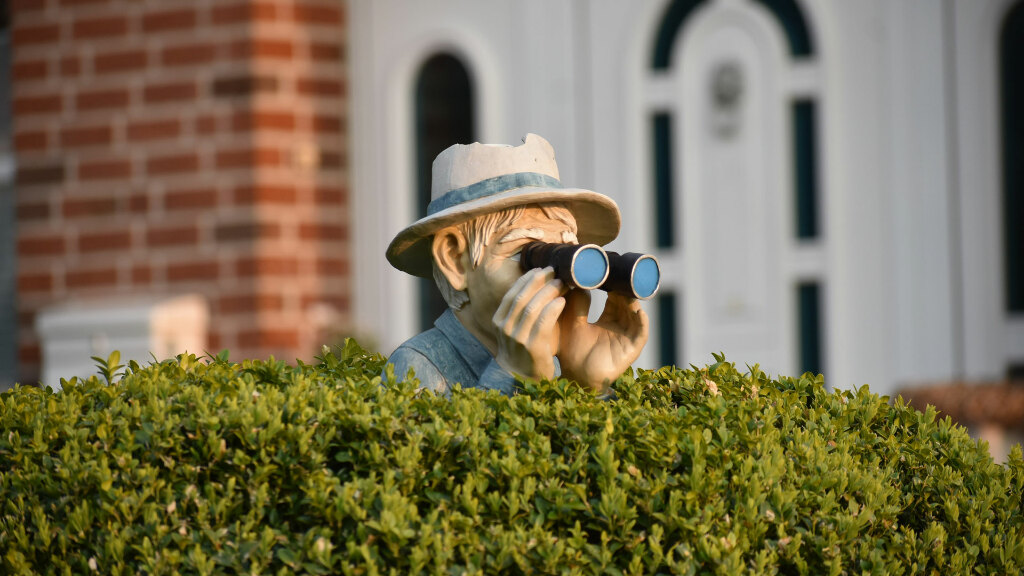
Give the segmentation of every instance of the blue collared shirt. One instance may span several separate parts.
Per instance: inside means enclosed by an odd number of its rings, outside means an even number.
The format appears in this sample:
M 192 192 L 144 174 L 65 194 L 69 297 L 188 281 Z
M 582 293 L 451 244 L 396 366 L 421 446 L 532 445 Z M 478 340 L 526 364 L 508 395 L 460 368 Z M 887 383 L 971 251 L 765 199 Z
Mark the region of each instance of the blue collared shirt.
M 514 377 L 498 365 L 495 359 L 479 340 L 469 332 L 449 308 L 435 322 L 435 327 L 410 339 L 397 348 L 389 359 L 389 363 L 394 364 L 394 374 L 404 380 L 411 368 L 423 387 L 434 391 L 439 394 L 448 394 L 457 382 L 465 388 L 495 389 L 506 395 L 513 395 L 516 383 Z

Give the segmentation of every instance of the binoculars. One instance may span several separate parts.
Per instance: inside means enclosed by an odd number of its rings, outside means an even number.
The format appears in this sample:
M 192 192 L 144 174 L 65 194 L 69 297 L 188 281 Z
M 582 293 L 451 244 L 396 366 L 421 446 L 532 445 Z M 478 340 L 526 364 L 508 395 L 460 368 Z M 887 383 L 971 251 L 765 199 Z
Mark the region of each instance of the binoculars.
M 534 242 L 525 246 L 520 255 L 520 265 L 523 271 L 550 266 L 554 268 L 556 277 L 569 285 L 587 290 L 596 289 L 623 294 L 636 299 L 648 299 L 656 293 L 660 285 L 660 268 L 656 259 L 650 255 L 639 253 L 625 253 L 607 252 L 595 244 L 565 244 Z

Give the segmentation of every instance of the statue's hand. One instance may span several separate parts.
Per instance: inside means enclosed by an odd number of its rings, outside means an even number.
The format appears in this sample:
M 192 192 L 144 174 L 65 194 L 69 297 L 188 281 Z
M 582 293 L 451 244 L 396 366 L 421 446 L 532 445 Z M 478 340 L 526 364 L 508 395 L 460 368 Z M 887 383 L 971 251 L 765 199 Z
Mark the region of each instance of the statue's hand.
M 609 385 L 636 360 L 647 341 L 649 330 L 649 319 L 640 306 L 639 301 L 617 293 L 609 293 L 604 310 L 596 323 L 590 324 L 587 317 L 590 304 L 590 293 L 584 290 L 572 290 L 566 296 L 567 304 L 559 320 L 560 330 L 560 347 L 558 356 L 561 365 L 562 375 L 589 387 L 599 393 L 607 392 Z
M 567 289 L 560 280 L 554 278 L 554 270 L 549 267 L 530 270 L 517 280 L 504 296 L 492 319 L 497 331 L 497 349 L 496 360 L 501 367 L 509 373 L 531 378 L 550 378 L 554 376 L 554 358 L 559 343 L 558 320 L 566 303 L 562 295 Z

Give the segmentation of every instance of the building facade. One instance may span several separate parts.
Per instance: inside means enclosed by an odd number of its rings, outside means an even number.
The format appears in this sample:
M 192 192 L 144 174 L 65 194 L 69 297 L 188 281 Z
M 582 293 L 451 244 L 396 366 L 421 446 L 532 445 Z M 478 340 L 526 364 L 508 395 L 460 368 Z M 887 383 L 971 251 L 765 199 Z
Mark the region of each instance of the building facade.
M 613 249 L 650 251 L 663 263 L 663 289 L 646 307 L 653 320 L 651 342 L 637 366 L 706 364 L 714 351 L 777 374 L 820 370 L 833 386 L 869 385 L 886 394 L 919 382 L 1001 380 L 1024 366 L 1024 135 L 1024 0 L 940 0 L 833 2 L 825 0 L 572 0 L 556 3 L 539 0 L 199 0 L 171 5 L 153 0 L 32 0 L 9 2 L 11 145 L 0 152 L 0 222 L 14 222 L 0 233 L 0 353 L 0 373 L 33 382 L 43 361 L 36 322 L 40 311 L 68 301 L 108 303 L 130 296 L 200 294 L 210 307 L 209 349 L 229 348 L 234 356 L 308 357 L 337 333 L 356 333 L 386 353 L 430 322 L 439 306 L 432 287 L 388 267 L 383 252 L 395 233 L 423 213 L 432 156 L 453 142 L 515 143 L 529 131 L 553 143 L 564 183 L 605 192 L 619 203 L 625 221 Z

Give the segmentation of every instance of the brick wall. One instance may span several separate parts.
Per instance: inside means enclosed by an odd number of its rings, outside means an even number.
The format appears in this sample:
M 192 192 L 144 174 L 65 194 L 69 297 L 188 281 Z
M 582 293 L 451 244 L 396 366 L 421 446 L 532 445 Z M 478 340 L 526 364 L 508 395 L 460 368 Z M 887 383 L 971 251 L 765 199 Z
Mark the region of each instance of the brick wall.
M 39 377 L 40 346 L 32 324 L 38 309 L 68 299 L 108 299 L 122 295 L 201 293 L 211 308 L 210 349 L 230 348 L 233 357 L 309 357 L 326 336 L 315 328 L 331 309 L 339 315 L 331 321 L 342 327 L 349 317 L 347 147 L 346 30 L 343 0 L 16 0 L 11 3 L 14 140 L 17 161 L 16 200 L 18 270 L 19 360 L 23 382 Z

